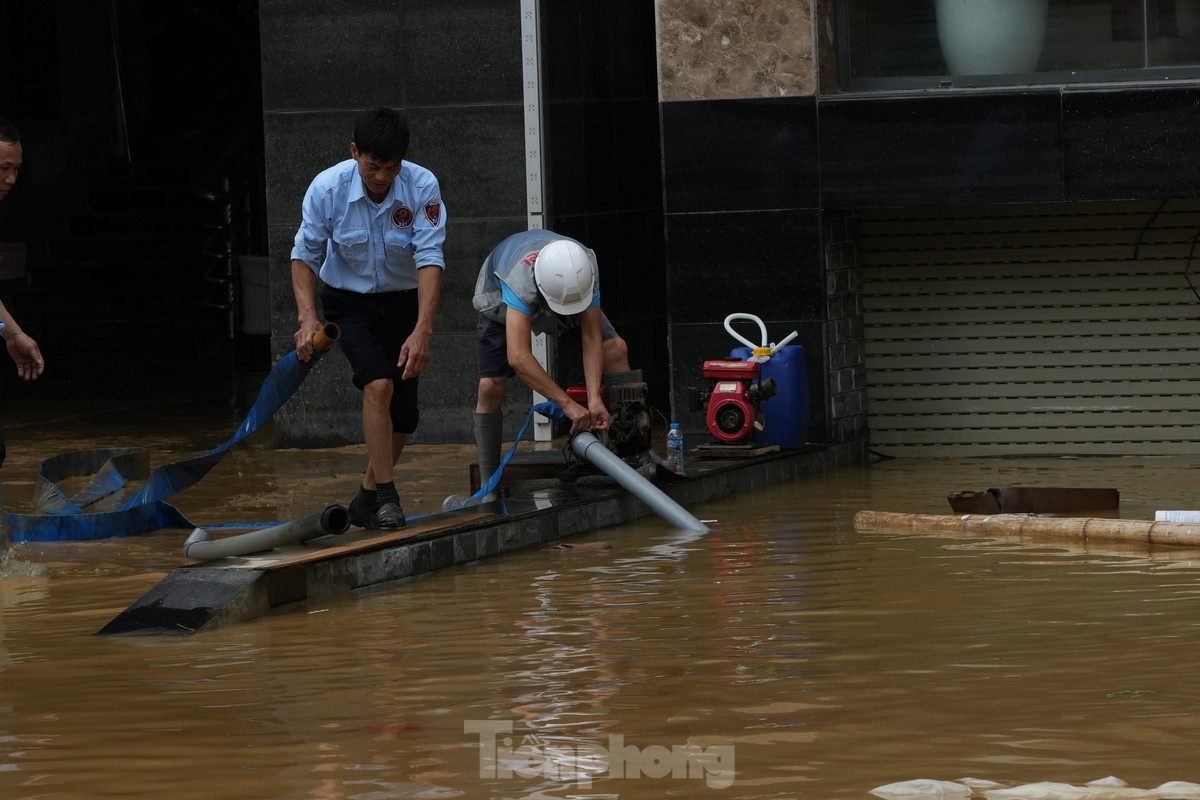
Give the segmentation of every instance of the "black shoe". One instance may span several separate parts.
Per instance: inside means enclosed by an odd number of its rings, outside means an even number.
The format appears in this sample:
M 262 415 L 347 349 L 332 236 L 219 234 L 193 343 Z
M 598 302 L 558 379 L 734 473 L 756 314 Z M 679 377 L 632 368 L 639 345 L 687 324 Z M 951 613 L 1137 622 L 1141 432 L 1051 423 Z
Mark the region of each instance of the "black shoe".
M 403 511 L 398 504 L 388 502 L 376 509 L 370 520 L 370 524 L 366 526 L 371 529 L 384 530 L 394 530 L 406 528 L 406 521 Z
M 369 498 L 360 490 L 352 500 L 348 507 L 350 523 L 355 526 L 362 528 L 370 528 L 375 510 L 375 502 L 373 496 Z

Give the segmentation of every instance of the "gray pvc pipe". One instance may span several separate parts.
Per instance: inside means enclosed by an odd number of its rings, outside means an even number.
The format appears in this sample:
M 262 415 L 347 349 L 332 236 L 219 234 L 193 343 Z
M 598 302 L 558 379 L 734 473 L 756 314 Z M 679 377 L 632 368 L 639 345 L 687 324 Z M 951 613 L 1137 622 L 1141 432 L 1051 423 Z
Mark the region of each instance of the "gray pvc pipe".
M 186 558 L 205 561 L 269 550 L 283 545 L 297 544 L 322 535 L 344 533 L 350 526 L 348 509 L 337 504 L 326 507 L 322 512 L 305 518 L 238 535 L 213 539 L 208 532 L 197 527 L 184 543 L 183 554 Z
M 678 529 L 696 531 L 709 531 L 708 527 L 660 490 L 606 447 L 590 432 L 581 432 L 572 438 L 571 447 L 580 457 L 590 462 L 638 498 L 664 519 Z

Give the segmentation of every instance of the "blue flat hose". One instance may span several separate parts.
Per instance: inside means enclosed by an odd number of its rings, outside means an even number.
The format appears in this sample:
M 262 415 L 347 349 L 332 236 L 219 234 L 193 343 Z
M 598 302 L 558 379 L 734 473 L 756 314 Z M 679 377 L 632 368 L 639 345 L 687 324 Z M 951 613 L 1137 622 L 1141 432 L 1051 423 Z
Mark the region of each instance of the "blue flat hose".
M 138 448 L 113 448 L 71 451 L 43 460 L 37 476 L 33 498 L 34 514 L 4 513 L 3 518 L 9 541 L 73 541 L 125 537 L 165 528 L 193 528 L 197 527 L 165 499 L 201 480 L 231 448 L 255 432 L 283 406 L 304 381 L 320 354 L 329 349 L 339 336 L 337 326 L 327 325 L 317 338 L 318 346 L 309 362 L 300 361 L 294 349 L 281 358 L 266 377 L 254 404 L 230 439 L 206 453 L 150 469 L 145 451 Z M 89 512 L 88 507 L 123 488 L 128 481 L 146 478 L 140 489 L 115 510 Z M 57 484 L 64 479 L 92 475 L 92 479 L 73 497 L 68 497 Z

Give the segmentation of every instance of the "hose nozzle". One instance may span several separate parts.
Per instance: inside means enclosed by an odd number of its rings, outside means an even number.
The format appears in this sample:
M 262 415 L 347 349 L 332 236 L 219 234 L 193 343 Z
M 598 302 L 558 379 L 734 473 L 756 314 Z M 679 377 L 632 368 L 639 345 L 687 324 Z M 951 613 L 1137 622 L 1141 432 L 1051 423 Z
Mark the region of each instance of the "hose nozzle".
M 313 337 L 313 346 L 316 351 L 321 352 L 326 352 L 331 349 L 340 337 L 340 329 L 335 323 L 326 323 L 323 328 L 315 333 Z

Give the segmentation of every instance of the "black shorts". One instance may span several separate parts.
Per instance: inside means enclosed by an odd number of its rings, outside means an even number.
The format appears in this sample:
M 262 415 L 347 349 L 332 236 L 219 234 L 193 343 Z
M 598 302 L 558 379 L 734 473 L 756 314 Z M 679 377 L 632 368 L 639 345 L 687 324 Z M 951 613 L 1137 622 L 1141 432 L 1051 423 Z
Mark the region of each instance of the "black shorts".
M 354 385 L 359 389 L 374 380 L 389 379 L 393 381 L 393 393 L 390 409 L 394 432 L 409 434 L 415 432 L 419 420 L 418 397 L 418 377 L 402 380 L 402 369 L 397 367 L 400 351 L 416 325 L 419 308 L 417 290 L 412 290 L 370 294 L 364 294 L 322 286 L 321 299 L 326 320 L 340 327 L 339 347 L 351 365 Z
M 507 361 L 506 326 L 481 315 L 477 323 L 477 358 L 480 377 L 512 377 L 516 374 Z M 617 338 L 618 334 L 610 321 L 602 310 L 601 315 L 601 325 L 602 341 L 607 342 Z

